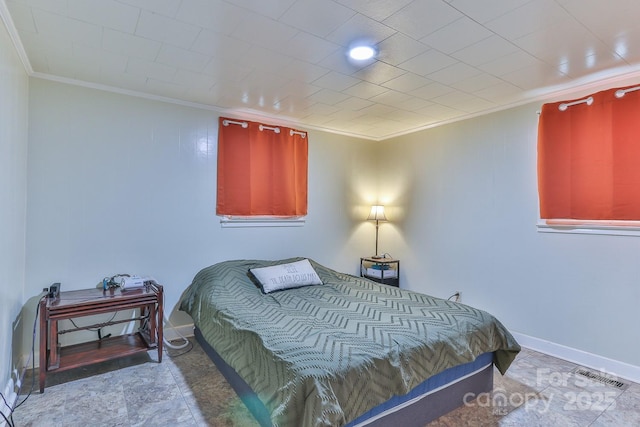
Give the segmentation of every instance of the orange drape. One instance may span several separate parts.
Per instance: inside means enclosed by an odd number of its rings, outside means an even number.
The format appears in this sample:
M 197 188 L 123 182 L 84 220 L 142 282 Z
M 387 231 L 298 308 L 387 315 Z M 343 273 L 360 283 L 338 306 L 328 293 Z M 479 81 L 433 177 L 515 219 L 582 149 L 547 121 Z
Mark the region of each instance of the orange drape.
M 616 98 L 615 93 L 618 87 L 591 95 L 593 99 L 592 106 L 585 103 L 570 106 L 564 111 L 559 111 L 559 105 L 566 101 L 543 105 L 538 127 L 538 181 L 541 219 L 619 220 L 640 220 L 640 91 L 629 92 L 621 98 Z
M 308 140 L 297 133 L 291 134 L 291 128 L 269 125 L 263 126 L 280 128 L 278 133 L 268 129 L 260 130 L 260 123 L 243 121 L 249 125 L 245 128 L 236 124 L 223 125 L 224 117 L 219 118 L 218 146 L 217 197 L 216 211 L 218 215 L 241 216 L 276 216 L 285 217 L 307 215 L 307 182 Z

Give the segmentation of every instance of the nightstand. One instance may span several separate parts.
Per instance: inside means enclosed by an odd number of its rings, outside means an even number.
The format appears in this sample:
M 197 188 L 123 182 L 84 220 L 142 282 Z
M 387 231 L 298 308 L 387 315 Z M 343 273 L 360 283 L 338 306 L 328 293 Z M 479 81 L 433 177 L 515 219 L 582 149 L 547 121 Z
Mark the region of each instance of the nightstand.
M 60 292 L 58 298 L 42 298 L 39 303 L 40 319 L 39 375 L 40 394 L 44 392 L 47 371 L 62 371 L 133 354 L 147 351 L 152 348 L 157 349 L 158 363 L 162 362 L 163 334 L 163 286 L 154 284 L 145 287 L 126 290 L 112 288 L 108 290 L 96 289 L 76 290 Z M 139 332 L 61 347 L 58 339 L 60 334 L 133 321 L 139 321 Z M 135 317 L 64 330 L 58 329 L 58 322 L 62 320 L 132 309 L 137 309 L 141 312 Z
M 399 287 L 400 267 L 400 263 L 399 259 L 387 258 L 361 257 L 360 273 L 361 276 L 379 283 L 395 287 Z

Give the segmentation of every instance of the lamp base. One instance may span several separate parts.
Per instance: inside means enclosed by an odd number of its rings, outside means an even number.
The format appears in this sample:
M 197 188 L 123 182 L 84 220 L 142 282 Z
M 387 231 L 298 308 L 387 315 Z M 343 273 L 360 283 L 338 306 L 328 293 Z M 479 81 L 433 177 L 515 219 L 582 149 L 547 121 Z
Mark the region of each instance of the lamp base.
M 375 255 L 370 257 L 372 258 L 370 259 L 382 259 L 385 257 L 382 255 Z

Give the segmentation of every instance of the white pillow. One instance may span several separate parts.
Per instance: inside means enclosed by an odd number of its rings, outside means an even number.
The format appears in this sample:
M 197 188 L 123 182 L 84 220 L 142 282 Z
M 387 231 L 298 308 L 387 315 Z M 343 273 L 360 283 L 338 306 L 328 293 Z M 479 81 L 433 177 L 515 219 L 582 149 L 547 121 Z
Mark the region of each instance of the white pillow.
M 319 285 L 323 284 L 321 280 L 313 268 L 308 259 L 285 264 L 281 264 L 267 267 L 255 268 L 249 270 L 259 282 L 265 294 L 276 291 L 312 285 Z

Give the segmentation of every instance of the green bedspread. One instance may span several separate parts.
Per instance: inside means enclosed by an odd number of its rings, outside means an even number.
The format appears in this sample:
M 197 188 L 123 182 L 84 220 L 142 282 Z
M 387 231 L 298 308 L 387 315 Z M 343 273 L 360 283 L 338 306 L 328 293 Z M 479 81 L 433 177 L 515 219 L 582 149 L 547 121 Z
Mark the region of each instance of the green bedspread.
M 479 354 L 495 351 L 494 363 L 503 374 L 521 348 L 497 319 L 485 312 L 466 305 L 388 286 L 337 272 L 311 261 L 324 284 L 264 294 L 246 275 L 250 268 L 267 266 L 302 259 L 297 258 L 283 261 L 226 261 L 201 270 L 183 295 L 180 308 L 190 314 L 206 339 L 222 357 L 253 389 L 270 412 L 274 426 L 341 426 L 395 395 L 403 395 L 429 377 L 451 367 L 473 361 Z

